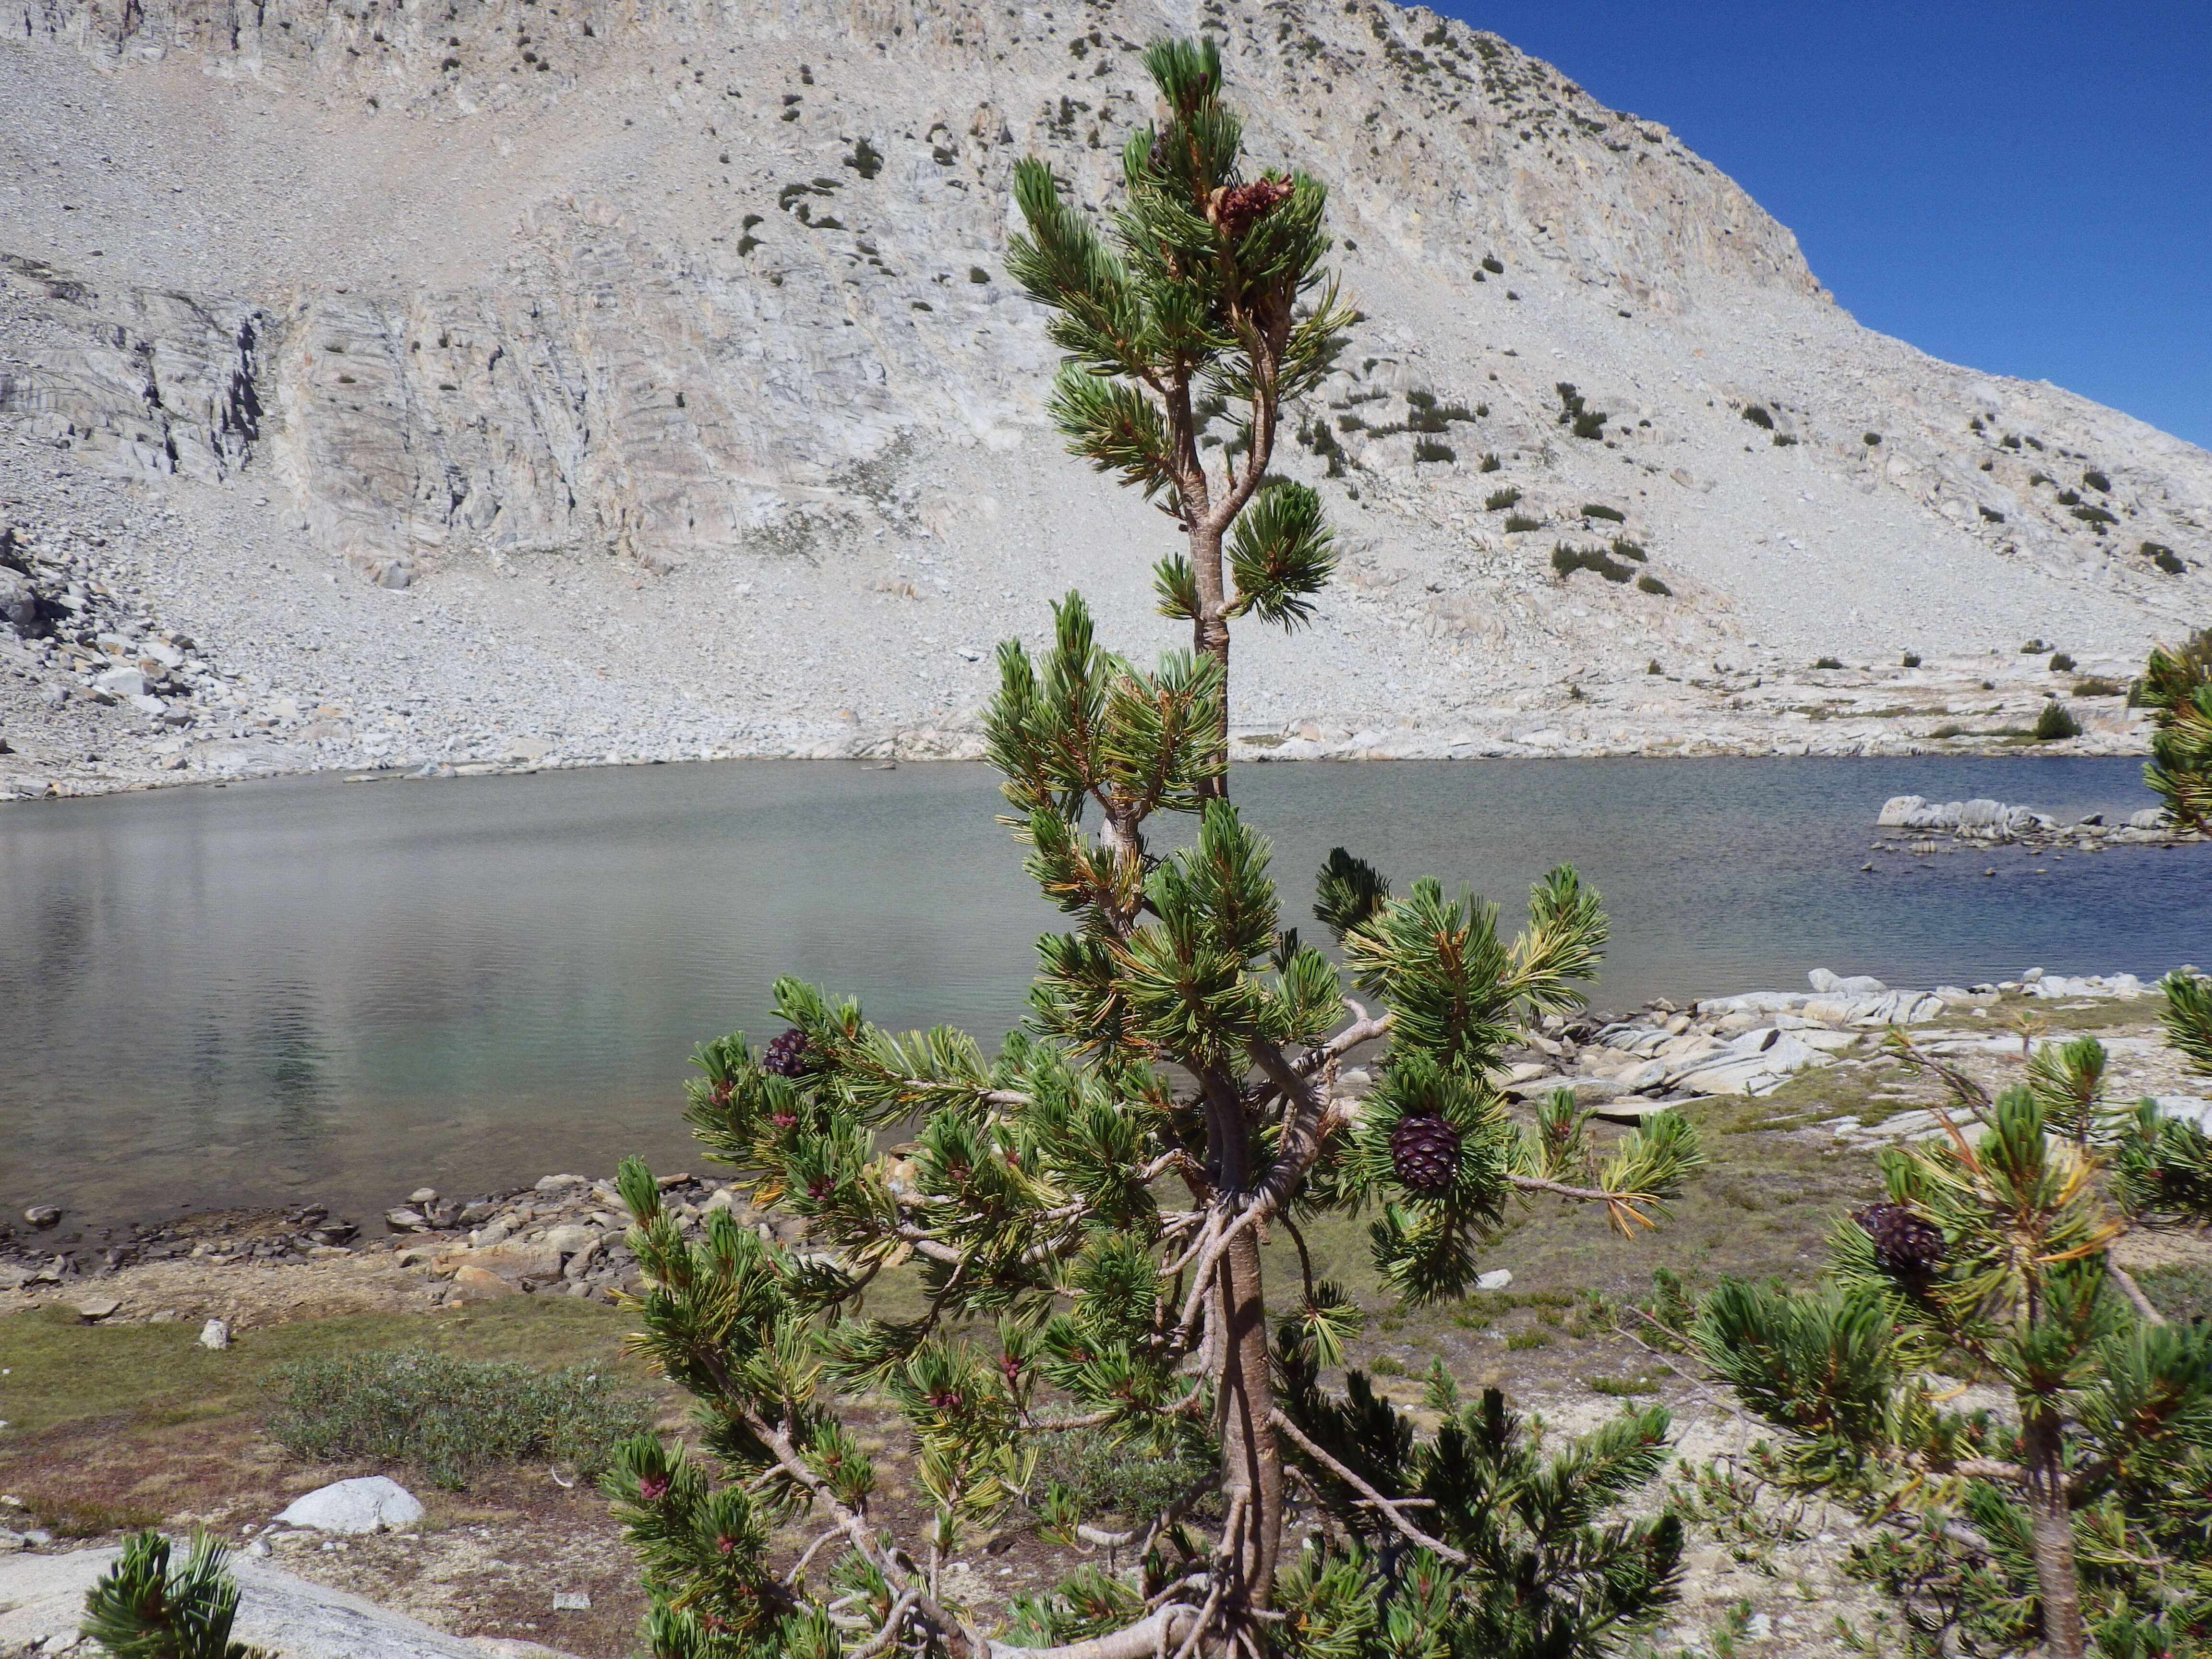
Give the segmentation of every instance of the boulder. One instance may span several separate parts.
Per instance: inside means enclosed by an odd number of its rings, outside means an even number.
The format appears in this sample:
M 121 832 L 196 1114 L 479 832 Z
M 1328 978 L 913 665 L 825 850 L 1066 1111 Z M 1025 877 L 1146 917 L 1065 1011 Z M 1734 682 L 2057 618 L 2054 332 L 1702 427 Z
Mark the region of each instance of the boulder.
M 358 1534 L 403 1528 L 422 1520 L 424 1514 L 423 1505 L 402 1486 L 384 1476 L 349 1479 L 326 1486 L 298 1498 L 276 1518 L 280 1522 L 331 1533 Z
M 555 1279 L 560 1276 L 562 1252 L 551 1243 L 511 1240 L 487 1247 L 448 1253 L 440 1258 L 441 1266 L 456 1270 L 472 1269 L 486 1272 L 515 1284 Z
M 227 1350 L 230 1345 L 230 1329 L 226 1321 L 211 1318 L 205 1322 L 198 1340 L 198 1345 L 211 1351 Z
M 524 1293 L 520 1285 L 484 1269 L 474 1267 L 461 1267 L 453 1275 L 453 1290 L 456 1294 L 470 1299 L 487 1299 Z
M 1912 823 L 1912 816 L 1928 805 L 1924 798 L 1915 793 L 1890 798 L 1882 807 L 1877 819 L 1877 827 L 1907 827 Z
M 1808 980 L 1815 992 L 1829 995 L 1854 996 L 1879 995 L 1889 989 L 1884 982 L 1871 975 L 1839 976 L 1824 969 L 1814 969 L 1808 975 Z
M 2165 822 L 2164 808 L 2152 808 L 2136 812 L 2128 820 L 2129 827 L 2135 830 L 2154 830 L 2163 828 Z
M 104 671 L 94 677 L 92 682 L 94 690 L 118 698 L 142 696 L 149 694 L 149 687 L 145 675 L 135 666 L 118 666 Z

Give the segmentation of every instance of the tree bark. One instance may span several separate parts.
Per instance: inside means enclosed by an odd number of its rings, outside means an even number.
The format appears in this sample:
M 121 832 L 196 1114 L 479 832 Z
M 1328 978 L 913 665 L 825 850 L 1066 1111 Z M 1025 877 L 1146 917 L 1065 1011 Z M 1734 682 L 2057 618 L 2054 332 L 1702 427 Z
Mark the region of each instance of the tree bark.
M 1224 532 L 1206 523 L 1193 521 L 1189 535 L 1189 551 L 1199 600 L 1198 613 L 1193 622 L 1194 654 L 1214 660 L 1221 669 L 1221 711 L 1215 739 L 1216 756 L 1225 768 L 1222 775 L 1201 786 L 1200 795 L 1207 799 L 1227 799 L 1225 765 L 1229 726 L 1230 628 L 1224 614 L 1227 604 L 1222 553 Z
M 1284 1506 L 1284 1474 L 1275 1430 L 1263 1282 L 1257 1226 L 1246 1226 L 1231 1243 L 1216 1267 L 1212 1328 L 1223 1463 L 1222 1493 L 1225 1507 L 1239 1525 L 1233 1556 L 1237 1583 L 1229 1601 L 1232 1620 L 1237 1607 L 1267 1607 L 1279 1558 Z M 1249 1131 L 1235 1079 L 1217 1073 L 1205 1079 L 1212 1154 L 1220 1192 L 1251 1198 L 1254 1179 Z
M 2063 1427 L 2058 1415 L 2038 1403 L 2023 1413 L 2023 1463 L 2027 1473 L 2026 1499 L 2030 1510 L 2032 1548 L 2042 1607 L 2045 1641 L 2050 1659 L 2084 1659 L 2087 1649 L 2063 1454 Z

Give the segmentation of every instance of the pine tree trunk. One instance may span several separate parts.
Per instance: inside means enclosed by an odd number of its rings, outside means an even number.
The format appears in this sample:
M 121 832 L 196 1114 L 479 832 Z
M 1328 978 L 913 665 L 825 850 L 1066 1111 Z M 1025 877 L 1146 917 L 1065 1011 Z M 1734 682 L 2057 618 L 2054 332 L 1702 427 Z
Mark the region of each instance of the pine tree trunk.
M 2045 1649 L 2050 1659 L 2084 1659 L 2087 1649 L 2063 1462 L 2061 1421 L 2056 1413 L 2038 1404 L 2023 1414 L 2023 1447 L 2033 1553 L 2042 1607 Z
M 1217 1395 L 1222 1438 L 1222 1496 L 1226 1510 L 1240 1516 L 1235 1563 L 1239 1583 L 1233 1603 L 1249 1607 L 1266 1607 L 1279 1562 L 1283 1518 L 1285 1479 L 1272 1419 L 1273 1407 L 1262 1272 L 1256 1228 L 1247 1227 L 1231 1243 L 1216 1269 Z M 1222 1192 L 1249 1194 L 1255 1180 L 1249 1131 L 1235 1079 L 1216 1074 L 1205 1079 L 1212 1151 Z
M 1225 765 L 1229 726 L 1230 628 L 1224 612 L 1227 603 L 1222 560 L 1223 532 L 1202 523 L 1194 525 L 1190 532 L 1190 555 L 1200 602 L 1199 613 L 1194 623 L 1194 649 L 1196 655 L 1211 658 L 1220 666 L 1222 680 L 1221 713 L 1218 729 L 1217 754 Z M 1227 799 L 1226 775 L 1201 788 L 1200 793 L 1209 798 Z

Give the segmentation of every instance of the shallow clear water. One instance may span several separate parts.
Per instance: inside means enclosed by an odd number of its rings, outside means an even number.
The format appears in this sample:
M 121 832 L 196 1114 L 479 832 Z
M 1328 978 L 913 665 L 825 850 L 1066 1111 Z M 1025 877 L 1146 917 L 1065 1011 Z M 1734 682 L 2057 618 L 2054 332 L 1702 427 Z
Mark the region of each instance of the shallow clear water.
M 981 766 L 739 763 L 362 786 L 306 778 L 16 806 L 0 815 L 0 1204 L 63 1203 L 88 1220 L 201 1205 L 320 1200 L 361 1215 L 425 1182 L 458 1193 L 569 1168 L 596 1174 L 633 1150 L 669 1170 L 694 1161 L 679 1119 L 681 1080 L 693 1046 L 731 1028 L 769 1031 L 769 984 L 787 970 L 862 997 L 872 1017 L 897 1027 L 953 1021 L 989 1039 L 1020 1017 L 1035 936 L 1058 922 L 1019 874 L 1019 853 L 994 821 L 996 776 Z M 1875 811 L 1887 795 L 1994 796 L 2069 815 L 2152 805 L 2134 762 L 1722 759 L 1241 767 L 1233 785 L 1241 808 L 1276 841 L 1288 921 L 1305 921 L 1314 869 L 1341 842 L 1404 882 L 1424 872 L 1487 893 L 1516 917 L 1532 878 L 1567 860 L 1604 892 L 1614 931 L 1598 1004 L 1797 986 L 1814 965 L 1923 985 L 2051 970 L 2151 974 L 2212 954 L 2212 861 L 2198 848 L 2033 860 L 2016 851 L 1869 860 Z

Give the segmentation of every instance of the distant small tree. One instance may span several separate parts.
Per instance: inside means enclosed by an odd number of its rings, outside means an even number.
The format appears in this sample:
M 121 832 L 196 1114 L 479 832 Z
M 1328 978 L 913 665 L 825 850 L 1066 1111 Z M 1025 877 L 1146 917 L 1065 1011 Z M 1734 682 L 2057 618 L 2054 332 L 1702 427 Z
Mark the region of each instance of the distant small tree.
M 2145 769 L 2145 781 L 2164 802 L 2166 819 L 2179 826 L 2212 835 L 2212 629 L 2197 630 L 2179 649 L 2154 647 L 2132 702 L 2151 709 L 2154 728 L 2151 741 L 2152 758 Z
M 1695 1346 L 1753 1412 L 1784 1431 L 1784 1480 L 1839 1498 L 1889 1529 L 1860 1559 L 1902 1602 L 1915 1654 L 2014 1653 L 2038 1641 L 2051 1659 L 2177 1659 L 2212 1650 L 2212 1326 L 2171 1326 L 2110 1254 L 2129 1229 L 2212 1220 L 2212 1140 L 2148 1101 L 2119 1110 L 2104 1102 L 2105 1048 L 2089 1036 L 2038 1049 L 2026 1084 L 1992 1100 L 1970 1079 L 1895 1034 L 1899 1056 L 1945 1079 L 1956 1111 L 1934 1142 L 1883 1154 L 1885 1198 L 1838 1224 L 1825 1289 L 1799 1294 L 1726 1280 L 1705 1301 L 1691 1334 Z M 2175 1046 L 2212 1075 L 2212 981 L 2178 975 L 2166 980 L 2166 1023 Z M 1955 1409 L 1951 1403 L 1970 1382 L 1994 1384 L 2009 1398 L 2009 1411 Z
M 1044 304 L 1066 351 L 1051 409 L 1076 451 L 1163 501 L 1187 539 L 1155 572 L 1163 611 L 1193 625 L 1193 647 L 1147 671 L 1102 648 L 1079 595 L 1058 605 L 1047 650 L 1005 643 L 985 727 L 1028 871 L 1072 928 L 1042 939 L 1029 1019 L 993 1056 L 960 1031 L 893 1034 L 808 984 L 776 982 L 785 1032 L 759 1047 L 734 1034 L 701 1050 L 688 1119 L 756 1203 L 805 1221 L 803 1252 L 765 1242 L 717 1211 L 691 1242 L 637 1160 L 620 1177 L 644 1282 L 635 1346 L 698 1400 L 707 1459 L 647 1435 L 624 1443 L 609 1487 L 644 1563 L 655 1659 L 820 1659 L 902 1653 L 969 1659 L 1138 1659 L 1152 1656 L 1595 1659 L 1673 1595 L 1680 1528 L 1605 1514 L 1660 1468 L 1666 1419 L 1647 1412 L 1542 1455 L 1498 1398 L 1467 1409 L 1425 1439 L 1354 1372 L 1340 1401 L 1318 1382 L 1361 1327 L 1362 1309 L 1311 1271 L 1271 1304 L 1260 1241 L 1325 1216 L 1369 1209 L 1375 1266 L 1409 1304 L 1460 1295 L 1511 1201 L 1547 1195 L 1595 1205 L 1632 1231 L 1699 1162 L 1686 1121 L 1662 1113 L 1601 1156 L 1570 1094 L 1519 1125 L 1495 1086 L 1504 1048 L 1528 1018 L 1579 1006 L 1607 933 L 1597 896 L 1564 866 L 1534 888 L 1526 929 L 1508 943 L 1492 905 L 1424 879 L 1404 895 L 1341 848 L 1321 873 L 1316 908 L 1346 969 L 1285 923 L 1264 841 L 1226 799 L 1230 625 L 1247 614 L 1290 628 L 1304 620 L 1334 562 L 1318 495 L 1267 472 L 1284 401 L 1317 382 L 1346 319 L 1322 271 L 1324 190 L 1302 173 L 1246 177 L 1212 41 L 1158 43 L 1145 56 L 1166 112 L 1128 143 L 1111 250 L 1034 160 L 1014 179 L 1030 235 L 1013 243 L 1007 268 Z M 1133 1572 L 1082 1571 L 1053 1595 L 1024 1600 L 1005 1638 L 980 1632 L 945 1571 L 965 1539 L 1025 1527 L 1110 1544 Z M 1087 1431 L 1194 1478 L 1144 1526 L 1115 1538 L 1087 1522 L 1071 1489 L 1040 1476 L 1040 1445 Z M 911 1430 L 920 1519 L 891 1526 L 876 1462 L 830 1406 L 833 1393 L 892 1406 Z M 1301 1489 L 1322 1519 L 1326 1547 L 1286 1553 L 1285 1519 Z M 1374 1091 L 1355 1103 L 1338 1079 L 1348 1056 L 1383 1042 Z M 773 1524 L 805 1515 L 820 1534 L 789 1564 L 769 1559 Z M 889 1273 L 917 1298 L 907 1318 L 863 1306 Z M 1161 813 L 1192 823 L 1188 846 L 1164 855 L 1147 845 Z M 910 1165 L 881 1149 L 889 1129 L 920 1124 Z
M 204 1534 L 196 1540 L 187 1560 L 172 1569 L 170 1541 L 150 1528 L 129 1536 L 116 1563 L 88 1590 L 82 1635 L 115 1659 L 272 1659 L 262 1650 L 230 1639 L 239 1601 L 239 1587 L 228 1565 L 228 1550 Z

